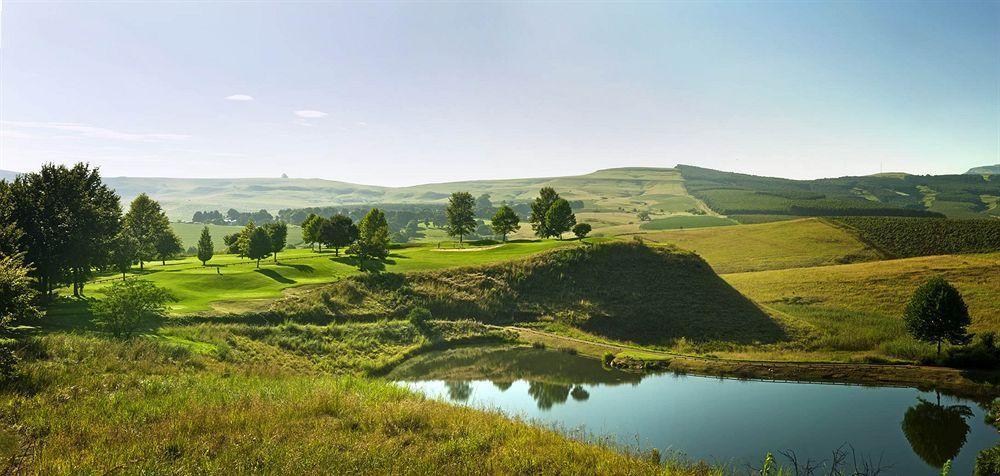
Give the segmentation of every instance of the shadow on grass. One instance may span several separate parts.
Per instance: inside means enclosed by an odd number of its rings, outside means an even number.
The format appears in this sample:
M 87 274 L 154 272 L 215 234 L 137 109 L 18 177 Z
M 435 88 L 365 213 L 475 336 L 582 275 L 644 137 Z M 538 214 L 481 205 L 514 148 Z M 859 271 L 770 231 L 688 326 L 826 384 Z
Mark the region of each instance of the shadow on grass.
M 306 273 L 312 273 L 316 270 L 312 266 L 303 264 L 290 264 L 282 262 L 275 263 L 276 266 L 293 268 L 298 271 Z
M 342 256 L 331 258 L 330 259 L 335 262 L 352 266 L 368 272 L 381 272 L 385 270 L 387 264 L 396 264 L 396 261 L 391 259 L 385 260 L 378 260 L 372 259 L 364 260 L 363 266 L 359 266 L 357 257 L 353 256 Z
M 276 271 L 271 269 L 255 269 L 254 271 L 270 278 L 278 282 L 286 284 L 294 284 L 298 282 L 283 276 Z

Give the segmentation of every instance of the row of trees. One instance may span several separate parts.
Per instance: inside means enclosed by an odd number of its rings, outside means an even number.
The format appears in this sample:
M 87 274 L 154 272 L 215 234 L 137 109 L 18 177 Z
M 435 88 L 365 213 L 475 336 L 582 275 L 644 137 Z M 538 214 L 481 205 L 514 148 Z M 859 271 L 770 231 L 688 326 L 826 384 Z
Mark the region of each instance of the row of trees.
M 302 224 L 302 236 L 304 241 L 309 244 L 311 248 L 318 244 L 321 252 L 323 245 L 335 249 L 335 254 L 339 256 L 341 248 L 347 248 L 347 253 L 354 255 L 358 260 L 359 267 L 364 268 L 365 260 L 378 259 L 383 259 L 388 256 L 388 252 L 390 240 L 389 233 L 389 226 L 383 211 L 377 208 L 372 208 L 356 225 L 349 216 L 342 214 L 336 214 L 328 218 L 315 214 L 310 214 Z
M 287 239 L 288 227 L 286 223 L 278 221 L 258 226 L 251 220 L 238 232 L 224 236 L 224 242 L 228 252 L 257 261 L 257 269 L 260 265 L 260 260 L 273 255 L 275 263 L 277 261 L 279 252 L 287 246 Z M 199 259 L 205 265 L 208 260 L 201 257 L 206 256 L 211 257 L 210 249 L 212 245 L 207 226 L 202 230 L 202 236 L 199 241 L 198 250 Z
M 446 230 L 450 236 L 459 238 L 460 243 L 464 241 L 464 237 L 477 230 L 476 216 L 486 207 L 494 211 L 489 228 L 505 242 L 508 234 L 515 232 L 520 226 L 520 217 L 516 211 L 506 204 L 494 209 L 489 201 L 489 194 L 476 199 L 468 192 L 453 192 L 445 211 L 447 220 Z M 542 238 L 557 237 L 561 239 L 563 233 L 573 231 L 578 237 L 583 238 L 592 230 L 589 224 L 578 224 L 570 202 L 561 198 L 552 187 L 543 187 L 531 205 L 530 223 L 536 235 Z
M 123 217 L 118 195 L 103 183 L 97 169 L 81 163 L 73 166 L 46 164 L 37 172 L 21 174 L 11 182 L 0 182 L 0 221 L 4 226 L 0 247 L 6 257 L 18 255 L 37 283 L 36 287 L 49 297 L 58 286 L 72 284 L 74 295 L 79 296 L 94 270 L 110 268 L 126 269 L 138 260 L 141 268 L 145 261 L 171 259 L 182 251 L 181 241 L 169 226 L 169 221 L 157 202 L 142 194 L 137 197 Z

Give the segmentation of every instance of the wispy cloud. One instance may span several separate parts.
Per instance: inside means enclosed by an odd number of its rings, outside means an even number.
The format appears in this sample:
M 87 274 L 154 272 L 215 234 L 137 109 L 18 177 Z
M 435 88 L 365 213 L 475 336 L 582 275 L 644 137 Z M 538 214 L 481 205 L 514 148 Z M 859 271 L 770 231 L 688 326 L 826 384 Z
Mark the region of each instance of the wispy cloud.
M 93 126 L 82 123 L 42 122 L 18 121 L 0 121 L 4 129 L 34 129 L 53 130 L 73 133 L 78 137 L 110 140 L 156 142 L 163 141 L 178 141 L 187 139 L 192 136 L 185 134 L 163 133 L 133 133 Z
M 293 112 L 297 117 L 312 119 L 325 117 L 329 114 L 321 111 L 311 110 L 298 110 Z
M 226 100 L 237 101 L 253 101 L 254 99 L 252 96 L 243 94 L 236 94 L 225 97 Z

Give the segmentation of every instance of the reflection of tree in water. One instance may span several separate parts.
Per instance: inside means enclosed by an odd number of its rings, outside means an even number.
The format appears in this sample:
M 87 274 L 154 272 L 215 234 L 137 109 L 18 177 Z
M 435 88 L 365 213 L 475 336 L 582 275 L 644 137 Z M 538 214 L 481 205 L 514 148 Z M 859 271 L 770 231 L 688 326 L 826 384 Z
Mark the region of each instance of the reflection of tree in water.
M 571 397 L 576 401 L 586 401 L 589 397 L 589 392 L 581 386 L 577 385 L 573 389 L 570 393 Z
M 468 381 L 447 381 L 445 383 L 448 390 L 449 397 L 453 400 L 463 402 L 468 400 L 472 392 L 472 388 Z
M 919 403 L 907 409 L 902 422 L 902 429 L 913 450 L 923 461 L 932 466 L 938 468 L 942 467 L 946 461 L 954 458 L 966 442 L 967 435 L 971 428 L 965 420 L 974 413 L 969 407 L 962 405 L 944 406 L 940 405 L 940 396 L 937 404 L 929 402 L 918 397 Z
M 505 391 L 511 387 L 513 383 L 512 381 L 492 381 L 493 385 L 502 392 Z
M 528 393 L 536 400 L 538 408 L 544 410 L 548 410 L 555 404 L 560 404 L 567 401 L 570 391 L 571 386 L 550 383 L 531 381 L 529 385 Z

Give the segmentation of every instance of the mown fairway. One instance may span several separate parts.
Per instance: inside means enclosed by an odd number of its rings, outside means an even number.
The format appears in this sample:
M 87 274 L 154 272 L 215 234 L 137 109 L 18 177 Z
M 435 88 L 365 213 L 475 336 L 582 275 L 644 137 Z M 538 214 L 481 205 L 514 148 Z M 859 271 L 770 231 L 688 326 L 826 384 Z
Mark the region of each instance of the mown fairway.
M 290 287 L 329 282 L 360 272 L 353 257 L 335 254 L 333 250 L 314 251 L 307 249 L 281 251 L 275 264 L 272 257 L 261 261 L 260 268 L 256 268 L 256 262 L 233 255 L 216 255 L 205 267 L 193 257 L 173 261 L 146 263 L 143 277 L 169 290 L 178 301 L 172 304 L 171 313 L 180 314 L 213 310 L 235 310 L 253 308 L 253 300 L 280 298 L 283 290 Z M 378 265 L 379 269 L 394 272 L 409 272 L 493 263 L 513 259 L 553 248 L 578 245 L 578 241 L 540 240 L 477 247 L 467 245 L 461 249 L 450 244 L 439 249 L 435 244 L 415 245 L 394 249 L 386 262 Z M 108 275 L 87 286 L 87 296 L 101 298 L 101 288 L 121 276 Z M 71 311 L 57 308 L 56 313 Z
M 878 259 L 878 253 L 844 230 L 818 218 L 808 218 L 762 224 L 665 231 L 645 234 L 642 238 L 659 243 L 670 243 L 697 253 L 710 263 L 718 273 L 727 273 L 825 265 Z

